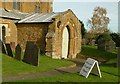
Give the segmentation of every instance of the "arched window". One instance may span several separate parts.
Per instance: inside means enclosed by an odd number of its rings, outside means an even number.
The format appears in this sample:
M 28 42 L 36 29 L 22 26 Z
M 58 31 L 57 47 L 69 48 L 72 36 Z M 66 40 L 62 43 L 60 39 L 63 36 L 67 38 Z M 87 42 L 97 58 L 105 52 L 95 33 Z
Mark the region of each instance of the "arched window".
M 17 10 L 21 11 L 20 10 L 20 0 L 18 0 L 17 5 Z
M 5 6 L 5 2 L 7 1 L 4 0 L 3 8 L 5 9 L 6 7 Z
M 38 7 L 38 13 L 40 13 L 40 4 Z
M 37 13 L 37 6 L 35 4 L 34 8 L 34 12 Z
M 16 9 L 16 0 L 13 0 L 13 9 Z
M 5 42 L 6 30 L 5 26 L 2 26 L 2 40 L 5 44 Z

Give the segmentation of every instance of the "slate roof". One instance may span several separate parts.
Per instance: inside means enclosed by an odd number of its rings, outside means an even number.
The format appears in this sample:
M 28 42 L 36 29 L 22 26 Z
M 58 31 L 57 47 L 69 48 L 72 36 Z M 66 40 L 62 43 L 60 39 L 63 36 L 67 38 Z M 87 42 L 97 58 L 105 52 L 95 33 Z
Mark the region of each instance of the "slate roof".
M 18 23 L 37 23 L 48 22 L 52 22 L 52 18 L 60 14 L 61 13 L 50 13 L 44 14 L 36 13 L 34 14 L 28 15 L 27 17 L 17 22 Z
M 14 11 L 9 11 L 5 10 L 2 8 L 0 8 L 0 17 L 2 18 L 6 18 L 11 19 L 18 20 L 22 19 L 26 17 L 26 15 L 29 15 L 27 13 L 23 13 Z
M 52 19 L 54 17 L 62 13 L 64 13 L 64 12 L 50 13 L 43 14 L 41 13 L 36 13 L 32 14 L 24 13 L 13 11 L 8 11 L 2 8 L 0 8 L 0 17 L 3 18 L 11 19 L 16 20 L 15 23 L 36 23 L 49 22 L 53 22 Z

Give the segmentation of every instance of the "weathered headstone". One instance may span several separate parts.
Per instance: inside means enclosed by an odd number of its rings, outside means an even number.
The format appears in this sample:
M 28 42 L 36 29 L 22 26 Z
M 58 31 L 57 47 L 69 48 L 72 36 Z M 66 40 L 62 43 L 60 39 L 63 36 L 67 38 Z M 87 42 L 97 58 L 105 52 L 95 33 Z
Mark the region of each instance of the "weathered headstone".
M 95 40 L 93 39 L 90 43 L 91 46 L 94 46 L 95 44 Z
M 4 44 L 0 39 L 0 51 L 2 51 L 2 53 L 6 54 L 6 52 Z
M 115 42 L 113 40 L 109 40 L 111 41 L 108 41 L 104 44 L 107 44 L 105 46 L 105 50 L 109 52 L 110 52 L 114 51 L 112 50 L 115 49 Z
M 97 48 L 98 46 L 98 50 L 105 50 L 105 40 L 104 42 L 103 38 L 100 38 L 98 41 Z
M 25 51 L 23 61 L 26 63 L 31 64 L 35 66 L 39 65 L 38 64 L 38 53 L 39 51 L 36 45 L 33 44 L 35 43 L 30 41 L 28 42 L 27 42 Z
M 10 44 L 5 44 L 8 56 L 13 57 L 12 50 Z
M 31 64 L 35 66 L 38 66 L 39 64 L 39 57 L 38 59 L 39 50 L 37 46 L 35 44 L 34 47 L 32 51 L 32 55 L 31 58 L 32 56 L 31 62 L 32 60 Z
M 34 45 L 34 43 L 32 42 L 27 42 L 26 47 L 24 54 L 24 56 L 23 61 L 29 64 L 31 63 L 31 50 L 33 49 Z
M 16 59 L 20 61 L 21 59 L 21 48 L 19 44 L 18 44 L 15 49 L 15 59 Z

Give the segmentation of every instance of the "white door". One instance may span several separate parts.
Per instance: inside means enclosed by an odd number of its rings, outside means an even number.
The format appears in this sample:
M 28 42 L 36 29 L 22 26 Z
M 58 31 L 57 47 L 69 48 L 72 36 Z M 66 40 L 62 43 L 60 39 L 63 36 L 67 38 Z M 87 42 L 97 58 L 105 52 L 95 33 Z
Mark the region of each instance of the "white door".
M 69 35 L 67 27 L 65 27 L 63 31 L 62 40 L 62 58 L 66 59 L 68 54 L 68 49 L 69 39 Z

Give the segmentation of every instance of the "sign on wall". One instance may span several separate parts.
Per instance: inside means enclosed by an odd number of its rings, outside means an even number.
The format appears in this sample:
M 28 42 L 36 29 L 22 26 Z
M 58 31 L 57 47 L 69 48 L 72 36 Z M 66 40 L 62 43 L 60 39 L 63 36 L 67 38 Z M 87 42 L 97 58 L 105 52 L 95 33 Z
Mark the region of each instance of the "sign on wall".
M 100 69 L 98 63 L 99 62 L 93 59 L 89 58 L 88 58 L 82 68 L 80 72 L 80 75 L 82 75 L 86 77 L 87 78 L 88 77 L 90 73 L 92 73 L 96 75 L 99 75 L 101 79 L 102 76 L 101 75 Z

